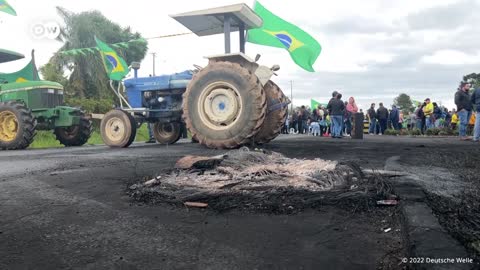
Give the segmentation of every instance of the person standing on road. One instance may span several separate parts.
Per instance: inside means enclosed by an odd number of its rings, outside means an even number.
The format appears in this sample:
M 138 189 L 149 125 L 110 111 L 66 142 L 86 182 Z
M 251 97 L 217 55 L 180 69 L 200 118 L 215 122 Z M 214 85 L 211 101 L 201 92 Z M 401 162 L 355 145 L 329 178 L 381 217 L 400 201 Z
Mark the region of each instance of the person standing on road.
M 283 134 L 289 134 L 290 118 L 290 116 L 287 112 L 287 117 L 286 115 L 284 125 L 281 132 Z
M 457 128 L 459 120 L 458 117 L 458 115 L 455 109 L 453 109 L 452 112 L 452 118 L 450 124 L 451 129 L 454 130 Z
M 447 108 L 444 108 L 444 112 L 445 118 L 444 127 L 447 127 L 447 129 L 450 125 L 450 123 L 452 119 L 451 111 L 450 113 Z
M 404 129 L 404 122 L 406 122 L 404 118 L 403 112 L 401 111 L 399 111 L 399 115 L 398 128 L 400 130 Z
M 384 133 L 387 128 L 387 122 L 389 118 L 389 113 L 387 109 L 383 106 L 383 103 L 379 103 L 379 107 L 377 111 L 377 118 L 380 126 L 379 135 L 385 134 Z
M 415 126 L 411 128 L 413 129 L 414 128 L 421 130 L 422 128 L 422 119 L 421 121 L 423 110 L 422 106 L 419 102 L 417 106 L 417 107 L 414 112 L 415 116 Z
M 303 134 L 303 116 L 302 116 L 304 112 L 303 112 L 301 108 L 297 113 L 297 120 L 298 134 Z
M 307 119 L 308 121 L 308 115 L 306 109 L 307 108 L 303 105 L 302 105 L 299 112 L 298 117 L 298 124 L 299 134 L 304 134 L 305 132 L 305 128 L 308 132 Z
M 443 118 L 443 112 L 441 108 L 440 108 L 436 102 L 433 102 L 433 108 L 434 106 L 433 115 L 433 124 L 435 128 L 440 128 L 441 122 Z
M 350 97 L 348 102 L 346 106 L 346 113 L 347 119 L 345 119 L 346 127 L 346 133 L 349 135 L 351 135 L 352 125 L 353 119 L 353 115 L 358 112 L 358 106 L 357 106 L 354 98 L 352 97 Z
M 332 98 L 329 102 L 327 108 L 329 112 L 331 121 L 332 124 L 331 129 L 332 138 L 342 138 L 342 133 L 341 135 L 342 130 L 343 116 L 345 108 L 344 102 L 342 100 L 341 101 L 342 95 L 338 93 L 336 97 L 337 98 Z
M 147 121 L 146 125 L 147 124 L 148 133 L 149 135 L 149 139 L 144 143 L 156 143 L 156 138 L 155 140 L 153 132 L 154 124 L 152 123 L 148 123 Z
M 462 82 L 458 90 L 455 95 L 455 103 L 457 107 L 457 112 L 459 119 L 459 135 L 461 140 L 468 140 L 467 133 L 466 135 L 467 130 L 467 126 L 472 112 L 472 105 L 471 98 L 469 95 L 470 84 L 466 83 L 467 82 Z
M 293 129 L 293 134 L 297 134 L 298 132 L 298 112 L 296 108 L 292 113 L 291 129 L 292 127 Z
M 377 115 L 375 109 L 375 103 L 372 103 L 370 108 L 368 109 L 367 113 L 369 120 L 369 133 L 370 135 L 374 135 L 376 132 L 377 119 Z
M 471 103 L 474 104 L 476 111 L 476 116 L 474 128 L 474 136 L 473 140 L 476 142 L 480 141 L 480 88 L 476 88 L 471 97 Z
M 412 129 L 416 128 L 417 124 L 417 120 L 416 111 L 415 112 L 411 112 L 409 116 L 408 117 L 409 124 L 408 126 L 408 130 L 414 130 Z M 417 109 L 418 111 L 418 108 Z
M 430 98 L 426 98 L 428 99 L 425 99 L 425 106 L 423 107 L 423 111 L 426 123 L 426 129 L 429 129 L 434 127 L 433 115 L 434 111 L 434 106 L 432 102 L 431 104 Z
M 395 105 L 392 105 L 392 109 L 390 115 L 390 119 L 392 126 L 393 129 L 395 130 L 399 130 L 399 118 L 400 120 L 399 112 Z

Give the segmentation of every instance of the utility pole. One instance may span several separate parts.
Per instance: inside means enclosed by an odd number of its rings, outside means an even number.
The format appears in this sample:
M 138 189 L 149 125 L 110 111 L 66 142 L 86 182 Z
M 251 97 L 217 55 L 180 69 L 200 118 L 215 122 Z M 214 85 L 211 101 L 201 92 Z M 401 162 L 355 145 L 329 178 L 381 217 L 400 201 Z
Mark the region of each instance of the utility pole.
M 153 72 L 152 76 L 156 76 L 155 73 L 155 66 L 156 52 L 152 52 L 154 53 L 151 53 L 153 57 Z

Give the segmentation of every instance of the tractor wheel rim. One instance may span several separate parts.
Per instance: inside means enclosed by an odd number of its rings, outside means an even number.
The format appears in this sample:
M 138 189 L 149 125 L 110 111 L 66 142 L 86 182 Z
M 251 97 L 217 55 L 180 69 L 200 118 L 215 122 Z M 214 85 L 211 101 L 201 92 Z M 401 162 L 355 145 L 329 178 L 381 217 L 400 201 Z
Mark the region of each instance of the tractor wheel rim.
M 226 82 L 220 82 L 216 82 L 209 85 L 204 89 L 198 101 L 199 115 L 203 122 L 210 128 L 216 130 L 222 130 L 227 129 L 233 125 L 241 114 L 243 107 L 239 92 L 234 86 Z
M 168 123 L 166 124 L 159 124 L 157 130 L 158 135 L 162 137 L 168 137 L 172 136 L 172 135 L 174 131 L 174 127 L 172 123 Z
M 120 141 L 124 138 L 126 130 L 126 127 L 124 122 L 119 118 L 114 117 L 108 120 L 106 124 L 105 131 L 107 138 L 112 141 Z
M 4 112 L 0 112 L 0 140 L 7 142 L 13 141 L 16 137 L 18 133 L 18 122 L 17 118 L 14 113 L 13 113 L 9 111 L 2 111 Z

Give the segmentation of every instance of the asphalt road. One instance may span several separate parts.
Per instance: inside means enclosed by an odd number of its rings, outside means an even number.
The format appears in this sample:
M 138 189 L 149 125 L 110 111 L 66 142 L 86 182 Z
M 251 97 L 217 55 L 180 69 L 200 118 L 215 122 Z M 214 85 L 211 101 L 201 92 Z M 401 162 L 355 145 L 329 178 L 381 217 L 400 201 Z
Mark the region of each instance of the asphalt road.
M 127 149 L 111 149 L 104 146 L 97 146 L 63 149 L 0 151 L 0 269 L 376 269 L 392 259 L 392 254 L 402 254 L 403 240 L 396 234 L 383 233 L 382 222 L 390 222 L 391 213 L 379 212 L 353 214 L 347 211 L 330 207 L 306 211 L 295 215 L 273 215 L 232 211 L 221 214 L 206 210 L 188 209 L 165 205 L 143 205 L 132 201 L 126 194 L 126 189 L 133 183 L 150 177 L 174 164 L 177 159 L 187 154 L 212 155 L 225 152 L 207 149 L 199 145 L 185 142 L 169 146 L 137 144 Z M 281 137 L 265 147 L 291 157 L 308 158 L 318 157 L 339 160 L 359 160 L 364 167 L 383 168 L 386 159 L 398 155 L 399 149 L 411 149 L 401 152 L 409 156 L 412 150 L 421 151 L 438 143 L 429 139 L 419 138 L 369 137 L 362 141 L 317 138 L 291 135 Z M 472 148 L 471 144 L 450 139 L 440 139 L 443 144 L 459 150 Z M 393 231 L 402 229 L 392 221 Z

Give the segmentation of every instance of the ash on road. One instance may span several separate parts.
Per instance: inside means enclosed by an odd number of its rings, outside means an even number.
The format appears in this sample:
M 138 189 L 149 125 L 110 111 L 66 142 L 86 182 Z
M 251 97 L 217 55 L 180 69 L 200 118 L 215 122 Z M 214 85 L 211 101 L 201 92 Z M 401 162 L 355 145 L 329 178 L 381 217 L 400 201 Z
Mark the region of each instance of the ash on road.
M 220 155 L 223 151 L 205 149 L 200 145 L 183 142 L 172 146 L 138 145 L 128 149 L 110 149 L 103 146 L 61 149 L 0 152 L 0 269 L 265 269 L 404 269 L 406 265 L 398 264 L 406 252 L 398 207 L 377 207 L 369 203 L 369 199 L 345 199 L 348 203 L 319 203 L 293 211 L 251 211 L 235 207 L 221 212 L 208 209 L 192 209 L 172 204 L 147 204 L 134 201 L 128 194 L 129 187 L 143 179 L 150 179 L 171 169 L 179 158 L 188 155 Z M 368 137 L 362 141 L 292 136 L 282 136 L 264 147 L 290 158 L 307 159 L 321 158 L 347 164 L 354 162 L 364 168 L 383 169 L 390 157 L 397 157 L 395 166 L 415 167 L 420 157 L 433 163 L 436 157 L 424 153 L 432 150 L 440 155 L 459 157 L 478 150 L 467 142 L 458 142 L 453 139 L 440 139 L 377 137 Z M 453 179 L 463 185 L 469 180 L 452 169 L 449 172 L 459 177 Z M 431 193 L 444 198 L 460 196 L 462 192 L 449 194 Z M 475 242 L 473 233 L 464 242 Z

